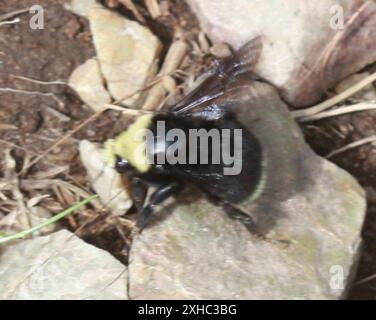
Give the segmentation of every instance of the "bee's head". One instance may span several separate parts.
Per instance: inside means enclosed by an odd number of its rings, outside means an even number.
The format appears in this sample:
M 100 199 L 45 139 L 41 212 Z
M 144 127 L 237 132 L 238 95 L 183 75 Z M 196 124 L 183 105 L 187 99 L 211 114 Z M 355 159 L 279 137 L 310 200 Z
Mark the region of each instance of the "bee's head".
M 152 119 L 152 115 L 143 115 L 136 119 L 136 121 L 114 139 L 110 139 L 105 142 L 105 159 L 108 165 L 116 169 L 120 173 L 125 173 L 133 171 L 140 173 L 145 173 L 150 169 L 150 165 L 146 156 L 145 151 L 146 141 L 144 131 L 150 127 Z
M 118 173 L 127 173 L 133 170 L 134 170 L 133 166 L 130 164 L 128 160 L 120 157 L 121 156 L 116 156 L 115 161 L 115 165 L 114 167 Z

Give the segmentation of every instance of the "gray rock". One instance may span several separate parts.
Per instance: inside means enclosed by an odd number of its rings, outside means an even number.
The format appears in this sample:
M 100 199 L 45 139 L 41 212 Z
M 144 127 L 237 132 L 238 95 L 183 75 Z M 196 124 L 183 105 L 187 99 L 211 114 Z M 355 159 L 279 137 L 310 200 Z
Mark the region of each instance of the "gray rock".
M 202 197 L 189 191 L 178 199 L 177 203 L 161 210 L 150 227 L 135 239 L 131 249 L 129 272 L 130 276 L 130 299 L 336 299 L 342 297 L 357 260 L 361 241 L 360 234 L 366 210 L 365 193 L 358 184 L 349 174 L 327 161 L 315 155 L 305 143 L 302 134 L 275 90 L 264 84 L 258 83 L 248 89 L 248 103 L 241 110 L 253 116 L 255 120 L 247 124 L 262 142 L 267 161 L 266 185 L 262 194 L 255 202 L 249 201 L 243 206 L 257 219 L 261 231 L 267 236 L 267 241 L 250 234 L 240 222 L 229 219 L 220 208 L 211 204 Z M 247 116 L 240 114 L 240 119 L 247 119 Z
M 99 4 L 97 0 L 72 0 L 69 2 L 64 4 L 66 9 L 67 9 L 78 15 L 85 16 L 83 17 L 88 17 L 90 10 L 94 7 L 103 8 L 103 6 Z
M 334 87 L 339 81 L 376 60 L 376 1 L 370 1 L 354 0 L 308 0 L 304 1 L 296 0 L 283 1 L 275 0 L 266 1 L 260 0 L 187 0 L 189 4 L 200 20 L 202 27 L 214 41 L 226 42 L 237 48 L 256 36 L 262 36 L 264 48 L 257 72 L 279 88 L 285 99 L 295 106 L 304 106 L 312 104 L 319 100 L 328 88 Z
M 81 160 L 87 171 L 92 187 L 99 196 L 103 204 L 115 215 L 123 215 L 132 206 L 132 202 L 124 188 L 120 175 L 112 168 L 106 164 L 105 159 L 104 150 L 93 143 L 86 140 L 80 142 L 79 148 Z
M 127 276 L 126 267 L 106 252 L 84 242 L 68 231 L 63 230 L 44 237 L 40 237 L 15 244 L 6 248 L 0 254 L 0 299 L 110 299 L 127 299 Z
M 156 75 L 159 55 L 162 46 L 158 38 L 147 28 L 134 21 L 129 20 L 109 10 L 95 7 L 90 10 L 89 19 L 94 43 L 100 64 L 100 68 L 107 82 L 107 85 L 110 93 L 115 100 L 120 100 L 127 105 L 139 107 L 145 98 L 145 92 L 134 94 L 145 86 Z
M 97 58 L 91 58 L 81 65 L 76 68 L 71 75 L 69 79 L 69 86 L 71 87 L 78 93 L 82 100 L 96 112 L 100 112 L 106 109 L 106 104 L 109 104 L 111 101 L 111 96 L 107 91 L 105 87 L 105 82 L 103 78 Z

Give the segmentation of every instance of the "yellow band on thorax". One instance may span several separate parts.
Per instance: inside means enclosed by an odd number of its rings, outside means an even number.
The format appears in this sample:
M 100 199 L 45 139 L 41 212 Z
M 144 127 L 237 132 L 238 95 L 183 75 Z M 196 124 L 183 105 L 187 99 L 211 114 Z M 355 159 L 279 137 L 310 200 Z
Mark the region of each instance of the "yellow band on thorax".
M 139 117 L 134 123 L 130 125 L 128 129 L 123 132 L 114 139 L 106 140 L 105 147 L 105 156 L 106 160 L 111 166 L 115 166 L 116 156 L 118 156 L 129 161 L 129 162 L 135 169 L 141 173 L 147 172 L 150 168 L 150 164 L 148 161 L 146 154 L 146 138 L 145 136 L 151 124 L 153 116 L 148 114 Z

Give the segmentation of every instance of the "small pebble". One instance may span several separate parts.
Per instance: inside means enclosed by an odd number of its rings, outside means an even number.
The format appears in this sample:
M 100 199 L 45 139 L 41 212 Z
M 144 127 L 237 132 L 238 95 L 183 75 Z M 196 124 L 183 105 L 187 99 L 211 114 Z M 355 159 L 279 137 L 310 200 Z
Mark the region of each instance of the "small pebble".
M 215 43 L 210 49 L 210 53 L 214 56 L 218 58 L 223 58 L 227 57 L 231 55 L 231 51 L 228 45 L 224 43 Z

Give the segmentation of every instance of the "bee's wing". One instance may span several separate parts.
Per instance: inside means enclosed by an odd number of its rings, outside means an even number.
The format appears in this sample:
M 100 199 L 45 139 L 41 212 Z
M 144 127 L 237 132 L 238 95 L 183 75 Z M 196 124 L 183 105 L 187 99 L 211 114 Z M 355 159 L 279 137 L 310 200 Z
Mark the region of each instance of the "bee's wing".
M 226 113 L 229 112 L 236 101 L 236 88 L 231 88 L 236 79 L 248 73 L 251 76 L 253 68 L 258 62 L 262 49 L 261 37 L 257 37 L 246 44 L 238 51 L 230 57 L 217 61 L 213 69 L 209 71 L 208 76 L 201 84 L 184 98 L 177 104 L 168 110 L 178 116 L 204 116 L 209 119 L 215 120 L 221 117 Z
M 238 77 L 227 84 L 218 96 L 213 96 L 210 100 L 201 102 L 181 112 L 175 113 L 180 117 L 199 117 L 208 120 L 217 120 L 229 113 L 234 113 L 236 108 L 239 108 L 245 102 L 251 101 L 251 94 L 250 87 L 254 83 L 253 79 L 244 75 Z

